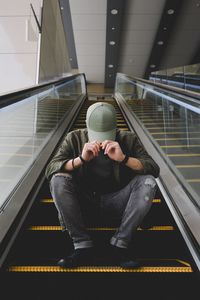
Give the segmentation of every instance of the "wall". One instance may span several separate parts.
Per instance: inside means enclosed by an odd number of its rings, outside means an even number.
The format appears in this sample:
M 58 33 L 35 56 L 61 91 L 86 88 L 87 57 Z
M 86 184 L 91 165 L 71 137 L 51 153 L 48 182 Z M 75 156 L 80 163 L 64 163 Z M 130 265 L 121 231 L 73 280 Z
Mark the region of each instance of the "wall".
M 40 63 L 39 82 L 42 82 L 62 77 L 70 73 L 71 73 L 71 69 L 70 64 L 65 35 L 60 11 L 59 2 L 54 0 L 44 0 L 43 5 L 43 18 L 42 35 L 41 42 Z
M 38 18 L 40 19 L 41 8 L 41 0 L 19 0 L 15 1 L 11 0 L 0 0 L 0 94 L 27 87 L 34 85 L 36 80 L 37 53 L 38 47 L 38 29 L 30 7 L 30 2 L 31 2 L 36 12 Z

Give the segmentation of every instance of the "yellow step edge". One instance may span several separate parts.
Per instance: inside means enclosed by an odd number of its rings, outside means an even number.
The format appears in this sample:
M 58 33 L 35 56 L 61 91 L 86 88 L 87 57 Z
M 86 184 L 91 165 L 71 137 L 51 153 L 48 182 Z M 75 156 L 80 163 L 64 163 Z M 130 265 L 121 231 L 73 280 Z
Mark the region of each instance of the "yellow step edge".
M 52 198 L 48 198 L 46 199 L 42 199 L 41 202 L 44 203 L 54 203 L 53 199 Z M 153 199 L 153 201 L 151 202 L 156 203 L 161 203 L 161 199 Z
M 194 147 L 192 148 L 196 147 L 200 147 L 200 145 L 170 145 L 168 146 L 159 146 L 162 148 L 189 148 Z
M 189 266 L 173 267 L 169 266 L 165 267 L 161 266 L 145 266 L 137 268 L 127 269 L 119 267 L 96 266 L 85 266 L 73 268 L 61 268 L 57 266 L 12 266 L 7 270 L 10 272 L 44 272 L 57 273 L 55 272 L 62 273 L 92 273 L 90 272 L 97 273 L 105 273 L 103 272 L 110 273 L 163 273 L 191 273 L 193 272 L 191 267 Z
M 163 125 L 162 127 L 166 126 L 163 121 L 161 122 L 157 122 L 155 119 L 155 122 L 146 122 L 145 125 L 147 127 L 146 125 L 150 126 L 154 126 Z M 171 124 L 177 125 L 181 125 L 184 124 L 182 125 L 186 124 L 182 121 L 180 122 L 176 122 L 176 124 L 174 124 L 174 123 L 170 121 L 169 120 L 168 125 L 173 125 Z
M 123 128 L 120 128 L 121 131 L 129 131 L 129 128 L 127 127 Z
M 179 134 L 186 134 L 186 132 L 182 131 L 184 132 L 162 132 L 150 133 L 153 135 L 166 134 L 167 135 L 172 134 L 176 134 L 174 135 Z M 197 134 L 198 133 L 199 135 L 200 132 L 199 131 L 195 132 L 197 131 L 193 132 L 188 132 L 191 134 Z
M 61 231 L 62 229 L 62 227 L 60 226 L 41 226 L 37 225 L 39 226 L 32 226 L 28 227 L 28 230 L 33 231 Z M 152 226 L 152 227 L 147 229 L 143 229 L 139 227 L 136 229 L 139 231 L 143 231 L 141 230 L 148 231 L 173 231 L 174 229 L 174 227 L 172 226 Z M 90 227 L 86 229 L 89 231 L 114 231 L 118 229 L 117 227 Z
M 187 153 L 185 154 L 167 154 L 168 157 L 195 157 L 200 156 L 200 154 L 194 153 Z
M 81 115 L 78 117 L 79 118 L 74 121 L 76 122 L 84 122 L 86 125 L 86 115 L 84 114 L 85 115 Z
M 152 130 L 159 130 L 157 129 L 162 130 L 164 131 L 163 134 L 167 128 L 168 129 L 175 129 L 173 128 L 178 129 L 183 129 L 186 127 L 184 126 L 179 127 L 177 126 L 169 126 L 163 127 L 165 126 L 161 127 L 149 127 L 145 126 L 149 131 Z
M 75 121 L 75 125 L 76 123 L 85 124 L 86 126 L 86 119 L 85 121 L 86 117 L 82 118 L 84 117 L 78 119 Z M 126 123 L 124 119 L 125 118 L 117 118 L 117 124 L 118 122 L 121 123 Z
M 80 124 L 75 124 L 72 128 L 74 129 L 72 130 L 81 129 L 85 129 L 85 126 L 79 125 Z M 117 125 L 117 128 L 121 130 L 124 129 L 124 128 L 128 130 L 129 129 L 126 124 L 120 124 L 122 125 Z
M 174 165 L 178 168 L 200 168 L 200 165 Z
M 138 117 L 140 120 L 144 122 L 145 121 L 151 122 L 153 121 L 157 122 L 155 121 L 165 121 L 166 119 L 167 118 L 153 118 L 155 119 L 151 118 L 147 117 L 149 116 L 144 117 L 146 116 L 142 117 L 144 118 Z M 179 119 L 167 119 L 168 123 L 169 122 L 173 121 L 174 123 L 174 121 L 178 122 L 182 121 Z
M 76 121 L 75 121 L 73 125 L 78 127 L 79 126 L 85 128 L 86 128 L 86 123 L 82 121 L 78 120 Z M 115 124 L 120 125 L 126 125 L 127 127 L 127 123 L 123 120 L 117 120 L 117 123 Z
M 153 201 L 151 202 L 156 203 L 161 203 L 161 199 L 153 199 Z
M 188 138 L 157 138 L 154 140 L 159 141 L 173 141 L 176 140 L 174 141 L 181 140 L 185 140 Z M 199 138 L 197 137 L 190 137 L 189 140 L 200 140 L 200 136 Z
M 129 131 L 128 127 L 121 127 L 120 130 L 123 131 Z M 82 127 L 73 127 L 72 130 L 82 129 Z
M 187 179 L 187 182 L 192 183 L 199 183 L 200 181 L 199 177 L 198 179 Z

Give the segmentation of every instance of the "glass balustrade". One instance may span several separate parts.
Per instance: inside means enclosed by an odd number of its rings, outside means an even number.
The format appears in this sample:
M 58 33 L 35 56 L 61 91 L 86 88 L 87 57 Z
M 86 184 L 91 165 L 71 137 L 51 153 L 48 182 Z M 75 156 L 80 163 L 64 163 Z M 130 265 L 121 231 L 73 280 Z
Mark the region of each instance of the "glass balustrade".
M 51 138 L 62 120 L 67 117 L 71 109 L 80 98 L 80 96 L 86 93 L 84 77 L 83 75 L 79 75 L 71 80 L 69 79 L 65 82 L 61 84 L 51 84 L 45 89 L 38 89 L 38 92 L 33 95 L 25 95 L 20 101 L 2 108 L 0 110 L 0 194 L 0 208 L 4 205 L 6 201 L 13 192 L 27 172 L 36 161 L 42 150 Z
M 118 73 L 116 82 L 115 91 L 126 103 L 132 112 L 134 116 L 138 121 L 161 154 L 172 170 L 179 179 L 186 190 L 195 197 L 196 202 L 200 207 L 200 120 L 200 102 L 192 98 L 183 95 L 168 91 L 129 77 Z
M 194 65 L 181 66 L 168 69 L 151 72 L 150 77 L 149 75 L 149 80 L 152 80 L 153 82 L 160 83 L 171 86 L 200 93 L 200 64 L 192 64 Z

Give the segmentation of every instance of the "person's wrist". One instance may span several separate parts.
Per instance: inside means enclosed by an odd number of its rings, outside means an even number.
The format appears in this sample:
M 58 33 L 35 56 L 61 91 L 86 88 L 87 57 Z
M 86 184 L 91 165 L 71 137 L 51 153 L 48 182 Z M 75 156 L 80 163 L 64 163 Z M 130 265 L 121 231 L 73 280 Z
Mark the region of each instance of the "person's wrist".
M 79 158 L 82 164 L 86 163 L 86 160 L 81 156 L 83 155 L 79 155 Z
M 120 164 L 125 158 L 127 156 L 124 154 L 123 153 L 119 161 Z
M 124 157 L 120 162 L 120 164 L 125 165 L 127 164 L 125 163 L 127 163 L 129 158 L 128 154 L 125 154 Z

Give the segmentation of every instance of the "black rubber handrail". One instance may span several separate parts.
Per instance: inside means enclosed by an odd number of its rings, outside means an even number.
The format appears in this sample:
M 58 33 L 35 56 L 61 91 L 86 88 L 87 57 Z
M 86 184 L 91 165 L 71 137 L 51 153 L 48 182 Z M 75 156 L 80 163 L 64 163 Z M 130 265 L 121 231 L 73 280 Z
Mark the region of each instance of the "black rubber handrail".
M 197 104 L 200 104 L 200 94 L 192 91 L 188 91 L 178 88 L 159 83 L 155 83 L 149 80 L 144 79 L 135 77 L 132 77 L 128 75 L 121 73 L 116 73 L 131 81 L 136 82 L 141 82 L 141 83 L 150 85 L 160 89 L 164 90 L 168 92 L 171 92 L 180 96 L 186 96 L 192 98 L 196 100 L 198 100 L 199 101 L 195 103 Z
M 38 93 L 39 90 L 41 92 L 53 85 L 56 86 L 66 82 L 72 81 L 74 79 L 80 76 L 81 74 L 84 78 L 86 84 L 86 78 L 84 73 L 79 73 L 74 75 L 66 77 L 53 81 L 48 82 L 34 86 L 21 90 L 13 92 L 0 96 L 0 108 L 7 106 L 25 99 Z M 87 86 L 85 83 L 86 88 L 87 90 Z M 87 91 L 86 89 L 86 93 L 87 95 Z

